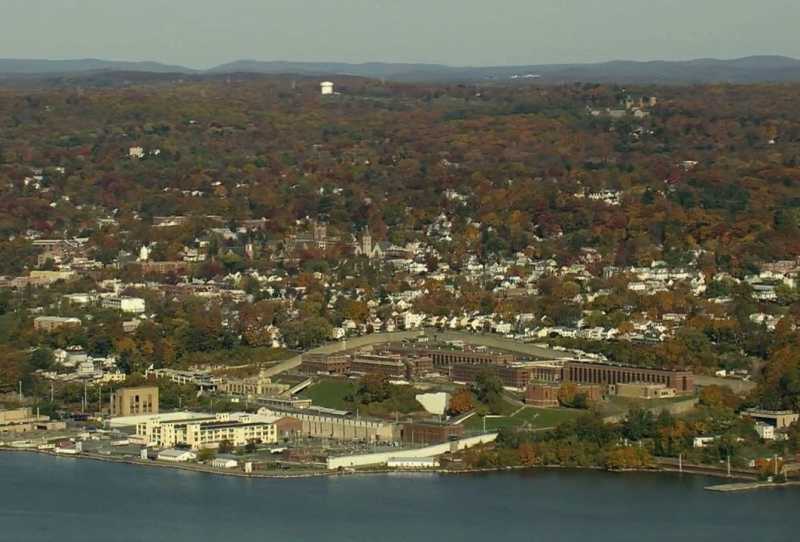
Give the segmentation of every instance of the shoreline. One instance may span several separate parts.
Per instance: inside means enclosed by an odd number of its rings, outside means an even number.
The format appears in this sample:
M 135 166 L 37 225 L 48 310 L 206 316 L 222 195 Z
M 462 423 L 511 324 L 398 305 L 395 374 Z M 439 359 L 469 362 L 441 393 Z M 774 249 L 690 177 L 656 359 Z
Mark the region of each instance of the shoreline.
M 758 490 L 763 489 L 776 489 L 790 487 L 800 487 L 800 481 L 787 481 L 779 483 L 769 482 L 752 482 L 734 483 L 715 485 L 704 488 L 709 491 L 726 493 Z
M 687 470 L 681 472 L 676 469 L 659 467 L 610 470 L 597 466 L 574 466 L 552 465 L 516 466 L 462 469 L 397 469 L 379 468 L 353 471 L 323 470 L 293 473 L 261 473 L 257 472 L 247 473 L 236 470 L 224 470 L 202 465 L 175 464 L 148 460 L 117 458 L 102 455 L 85 453 L 74 455 L 65 455 L 46 450 L 4 447 L 0 447 L 0 453 L 26 453 L 80 460 L 87 460 L 125 465 L 175 470 L 215 476 L 224 476 L 251 479 L 278 479 L 282 480 L 295 479 L 396 474 L 432 474 L 453 476 L 475 474 L 488 474 L 512 471 L 554 470 L 558 469 L 571 470 L 601 471 L 619 474 L 634 473 L 664 473 L 721 478 L 731 483 L 709 486 L 705 489 L 725 492 L 750 490 L 771 487 L 800 487 L 800 482 L 789 482 L 778 484 L 754 481 L 742 476 L 729 476 L 722 472 L 702 472 Z

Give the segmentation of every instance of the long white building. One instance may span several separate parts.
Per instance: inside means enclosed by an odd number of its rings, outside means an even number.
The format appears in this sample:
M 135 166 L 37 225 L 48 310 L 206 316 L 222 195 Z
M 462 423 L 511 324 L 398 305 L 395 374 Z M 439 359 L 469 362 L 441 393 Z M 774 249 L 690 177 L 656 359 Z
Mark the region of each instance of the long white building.
M 144 299 L 136 297 L 115 297 L 102 298 L 101 305 L 102 307 L 130 314 L 141 314 L 145 312 L 146 308 Z
M 266 443 L 275 443 L 279 440 L 274 418 L 244 413 L 235 414 L 220 414 L 203 418 L 189 418 L 173 420 L 165 420 L 155 417 L 137 424 L 137 435 L 149 446 L 164 448 L 173 447 L 179 444 L 185 444 L 193 449 L 216 448 L 222 441 L 228 441 L 234 446 L 243 446 L 251 442 Z

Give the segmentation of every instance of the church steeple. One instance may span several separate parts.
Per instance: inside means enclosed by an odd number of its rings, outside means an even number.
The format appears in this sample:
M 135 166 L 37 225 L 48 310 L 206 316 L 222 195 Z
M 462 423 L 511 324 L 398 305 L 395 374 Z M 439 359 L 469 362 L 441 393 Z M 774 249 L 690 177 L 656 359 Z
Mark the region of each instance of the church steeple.
M 363 255 L 369 258 L 372 254 L 372 238 L 368 226 L 364 228 L 362 235 L 362 245 L 361 247 Z

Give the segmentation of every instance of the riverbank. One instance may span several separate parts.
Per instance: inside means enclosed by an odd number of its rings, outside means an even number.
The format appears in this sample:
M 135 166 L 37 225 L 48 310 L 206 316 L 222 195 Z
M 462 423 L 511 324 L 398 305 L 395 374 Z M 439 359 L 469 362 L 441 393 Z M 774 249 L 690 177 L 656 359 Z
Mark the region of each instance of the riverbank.
M 789 487 L 800 487 L 800 481 L 789 481 L 780 483 L 770 482 L 753 482 L 733 483 L 716 485 L 705 487 L 706 490 L 718 492 L 734 492 L 749 491 L 763 489 L 773 489 Z
M 688 470 L 679 471 L 670 467 L 656 466 L 649 468 L 610 470 L 598 466 L 526 465 L 480 468 L 450 469 L 392 469 L 384 468 L 328 470 L 310 470 L 306 472 L 255 472 L 247 473 L 237 470 L 221 470 L 206 465 L 169 463 L 131 458 L 123 458 L 87 453 L 72 455 L 58 454 L 50 450 L 0 447 L 0 453 L 37 454 L 76 460 L 88 460 L 108 463 L 174 470 L 217 476 L 258 479 L 278 479 L 282 480 L 350 476 L 361 476 L 395 474 L 432 474 L 453 476 L 475 474 L 488 474 L 500 472 L 548 470 L 573 470 L 600 471 L 615 474 L 638 473 L 664 473 L 721 478 L 731 480 L 749 480 L 742 476 L 729 476 L 724 472 L 718 472 L 711 469 L 705 470 Z M 750 481 L 710 486 L 707 488 L 714 491 L 741 491 L 749 489 L 759 489 L 767 485 Z M 800 486 L 800 482 L 787 482 L 781 486 Z M 720 489 L 729 486 L 733 489 Z
M 245 478 L 265 478 L 284 479 L 318 477 L 336 475 L 340 472 L 326 470 L 292 473 L 267 473 L 259 472 L 247 473 L 239 471 L 217 469 L 205 465 L 178 463 L 170 463 L 139 459 L 114 457 L 97 454 L 85 453 L 70 455 L 58 454 L 50 450 L 0 447 L 0 452 L 37 454 L 76 460 L 89 460 L 109 463 L 194 472 L 204 474 Z

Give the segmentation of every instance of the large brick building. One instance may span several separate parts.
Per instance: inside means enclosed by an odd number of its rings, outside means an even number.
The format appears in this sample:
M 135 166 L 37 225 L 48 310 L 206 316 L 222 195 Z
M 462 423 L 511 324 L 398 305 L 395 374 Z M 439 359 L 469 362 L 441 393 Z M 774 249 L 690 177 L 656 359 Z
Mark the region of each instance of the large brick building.
M 300 371 L 309 374 L 316 374 L 321 373 L 333 375 L 345 375 L 350 371 L 351 361 L 349 356 L 340 354 L 325 354 L 307 353 L 302 355 L 302 359 Z
M 554 408 L 560 406 L 559 395 L 562 385 L 554 383 L 548 383 L 534 382 L 529 384 L 526 390 L 525 402 L 529 405 L 544 408 Z M 596 385 L 576 385 L 578 394 L 583 394 L 589 402 L 596 402 L 602 400 L 606 390 L 604 386 Z
M 531 372 L 531 380 L 538 382 L 560 382 L 562 378 L 562 374 L 564 363 L 557 361 L 551 361 L 549 362 L 536 362 L 529 365 Z
M 418 356 L 428 357 L 432 360 L 433 366 L 437 368 L 450 366 L 455 364 L 486 365 L 510 365 L 517 361 L 517 357 L 513 354 L 476 350 L 464 350 L 426 349 L 402 347 L 397 347 L 393 346 L 388 348 L 394 352 L 412 354 Z
M 554 408 L 559 406 L 559 397 L 560 385 L 547 383 L 534 383 L 529 385 L 526 391 L 525 403 L 529 405 L 544 408 Z
M 400 355 L 381 355 L 362 353 L 357 353 L 351 361 L 350 371 L 354 373 L 369 374 L 380 374 L 389 378 L 402 379 L 407 376 L 406 364 L 402 360 Z
M 454 439 L 463 438 L 464 434 L 464 429 L 463 425 L 453 425 L 421 422 L 405 423 L 401 431 L 402 442 L 411 443 L 416 445 L 429 444 L 436 444 L 444 442 Z
M 691 371 L 677 370 L 657 369 L 585 362 L 575 361 L 570 361 L 565 364 L 562 374 L 562 381 L 579 384 L 595 384 L 605 386 L 614 385 L 620 383 L 635 383 L 662 384 L 669 388 L 673 388 L 680 394 L 690 394 L 694 392 L 694 380 Z
M 449 367 L 450 375 L 450 379 L 456 382 L 471 383 L 475 382 L 479 375 L 486 373 L 490 373 L 498 377 L 502 381 L 503 386 L 522 390 L 526 388 L 531 379 L 532 370 L 531 367 L 524 365 L 487 365 L 465 364 L 455 364 Z

